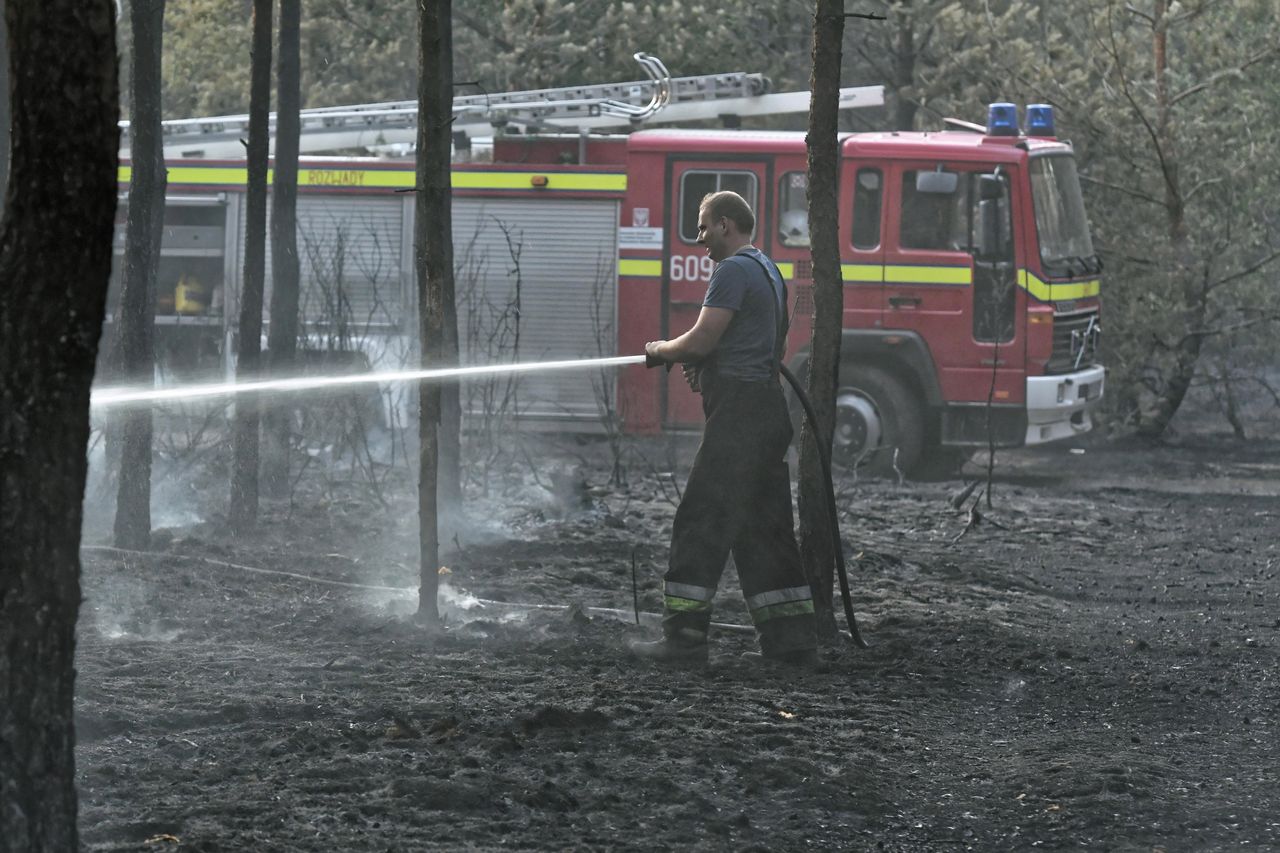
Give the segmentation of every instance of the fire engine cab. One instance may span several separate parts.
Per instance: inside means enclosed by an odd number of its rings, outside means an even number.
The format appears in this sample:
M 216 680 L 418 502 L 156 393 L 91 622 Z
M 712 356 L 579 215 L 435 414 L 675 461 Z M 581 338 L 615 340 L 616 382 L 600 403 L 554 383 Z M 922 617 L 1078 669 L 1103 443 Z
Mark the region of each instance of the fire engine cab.
M 1051 107 L 1029 105 L 1022 129 L 1014 105 L 994 104 L 985 126 L 960 122 L 940 132 L 854 133 L 840 139 L 838 212 L 844 304 L 835 458 L 846 464 L 869 463 L 911 474 L 962 448 L 1036 444 L 1082 434 L 1103 394 L 1104 370 L 1098 362 L 1100 263 L 1093 250 L 1071 146 L 1055 137 Z M 688 119 L 807 110 L 808 93 L 767 94 L 759 74 L 672 78 L 649 56 L 649 82 L 512 94 L 499 101 L 455 103 L 458 150 L 466 152 L 466 136 L 500 123 L 489 160 L 456 163 L 452 174 L 462 360 L 493 360 L 482 319 L 516 295 L 520 348 L 500 357 L 534 360 L 643 353 L 644 342 L 681 334 L 696 319 L 713 265 L 695 239 L 698 204 L 707 193 L 728 188 L 742 194 L 757 213 L 755 243 L 775 260 L 788 280 L 792 322 L 787 357 L 799 376 L 807 360 L 812 309 L 804 133 L 734 129 L 635 129 L 624 135 L 599 131 L 649 125 L 669 111 Z M 414 186 L 413 162 L 402 158 L 302 158 L 299 181 L 299 246 L 303 261 L 303 320 L 308 340 L 331 339 L 336 324 L 347 324 L 342 346 L 362 349 L 375 367 L 392 352 L 409 353 L 415 329 L 411 197 L 394 191 Z M 215 352 L 229 370 L 241 263 L 244 163 L 217 157 L 224 137 L 238 140 L 241 116 L 178 122 L 166 129 L 169 181 L 158 310 L 162 349 Z M 609 399 L 633 434 L 700 426 L 701 408 L 679 375 L 635 367 L 624 371 Z M 522 381 L 520 417 L 527 425 L 558 429 L 598 429 L 599 389 L 570 376 L 530 376 Z M 328 146 L 344 122 L 385 146 L 412 137 L 414 117 L 406 103 L 310 111 L 303 119 L 303 151 L 308 150 L 308 127 Z M 843 89 L 842 108 L 881 103 L 882 89 Z

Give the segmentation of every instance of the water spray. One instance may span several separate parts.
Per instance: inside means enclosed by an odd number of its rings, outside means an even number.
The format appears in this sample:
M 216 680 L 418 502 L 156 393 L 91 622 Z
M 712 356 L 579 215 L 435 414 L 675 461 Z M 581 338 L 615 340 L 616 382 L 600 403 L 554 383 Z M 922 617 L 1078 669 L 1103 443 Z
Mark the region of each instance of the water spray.
M 90 409 L 97 410 L 121 406 L 231 396 L 256 392 L 295 392 L 378 383 L 442 381 L 507 374 L 596 369 L 646 363 L 646 355 L 598 358 L 381 372 L 373 373 L 301 377 L 163 387 L 111 387 L 94 390 L 91 395 Z
M 649 368 L 662 366 L 670 371 L 674 365 L 654 355 L 625 356 L 429 369 L 390 371 L 374 373 L 303 377 L 165 387 L 111 387 L 92 391 L 90 406 L 92 410 L 162 402 L 231 396 L 256 392 L 296 392 L 377 383 L 441 381 L 508 374 L 597 369 L 642 364 Z M 823 442 L 818 441 L 820 461 L 826 477 L 828 505 L 837 570 L 846 618 L 852 638 L 860 646 L 865 647 L 854 616 L 839 530 L 830 459 Z M 813 429 L 819 434 L 816 414 L 796 377 L 783 365 L 780 372 L 792 387 L 803 406 Z

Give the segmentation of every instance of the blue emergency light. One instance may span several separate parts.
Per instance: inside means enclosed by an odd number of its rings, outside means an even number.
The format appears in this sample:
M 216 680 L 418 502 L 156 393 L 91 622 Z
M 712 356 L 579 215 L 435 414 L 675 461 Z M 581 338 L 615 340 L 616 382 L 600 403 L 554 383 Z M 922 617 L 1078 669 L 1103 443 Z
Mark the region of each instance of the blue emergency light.
M 1014 104 L 1005 102 L 997 102 L 989 105 L 987 128 L 987 134 L 991 136 L 1019 136 L 1017 117 L 1017 110 Z
M 1035 137 L 1055 137 L 1055 132 L 1053 108 L 1050 104 L 1030 104 L 1026 108 L 1027 135 Z

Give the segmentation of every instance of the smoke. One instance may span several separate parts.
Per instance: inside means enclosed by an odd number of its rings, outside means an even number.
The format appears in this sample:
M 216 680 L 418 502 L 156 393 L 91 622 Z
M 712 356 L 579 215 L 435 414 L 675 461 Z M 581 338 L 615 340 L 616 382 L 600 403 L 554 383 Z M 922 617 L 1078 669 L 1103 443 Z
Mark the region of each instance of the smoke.
M 186 633 L 180 620 L 164 615 L 152 585 L 139 579 L 126 576 L 119 572 L 86 573 L 86 595 L 81 609 L 80 630 L 92 630 L 107 641 L 135 641 L 169 643 Z
M 171 434 L 162 433 L 162 423 L 158 419 L 156 430 L 158 449 L 153 456 L 151 518 L 153 530 L 190 528 L 208 521 L 217 509 L 216 501 L 223 498 L 227 489 L 214 481 L 214 471 L 219 469 L 223 448 L 215 443 L 187 448 L 178 447 Z M 93 433 L 87 453 L 88 469 L 83 504 L 82 541 L 94 543 L 110 541 L 112 535 L 119 478 L 118 461 L 112 461 L 105 429 L 98 427 Z

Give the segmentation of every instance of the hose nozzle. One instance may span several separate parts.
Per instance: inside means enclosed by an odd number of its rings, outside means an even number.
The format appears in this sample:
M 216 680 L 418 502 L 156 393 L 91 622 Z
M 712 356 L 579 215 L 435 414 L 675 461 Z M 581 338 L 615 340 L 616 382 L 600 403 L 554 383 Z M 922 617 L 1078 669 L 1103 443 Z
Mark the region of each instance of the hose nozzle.
M 645 359 L 645 368 L 652 368 L 664 365 L 669 373 L 673 365 L 672 363 L 654 355 L 646 354 Z

